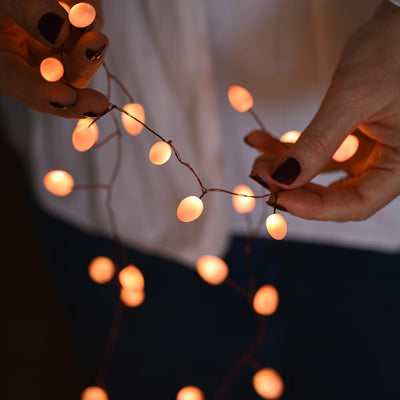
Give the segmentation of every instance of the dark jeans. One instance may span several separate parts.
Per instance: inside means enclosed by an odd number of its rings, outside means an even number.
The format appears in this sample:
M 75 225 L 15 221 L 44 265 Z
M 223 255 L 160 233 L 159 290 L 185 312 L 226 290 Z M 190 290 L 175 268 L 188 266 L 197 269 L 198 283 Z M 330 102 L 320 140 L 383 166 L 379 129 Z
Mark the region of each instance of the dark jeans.
M 263 366 L 276 368 L 286 384 L 283 399 L 303 400 L 400 399 L 399 373 L 400 345 L 400 256 L 333 247 L 257 239 L 252 246 L 252 255 L 258 286 L 269 283 L 277 287 L 280 297 L 278 312 L 264 319 L 268 337 L 254 354 Z M 197 385 L 203 389 L 207 399 L 212 399 L 224 376 L 247 345 L 253 341 L 256 331 L 254 316 L 245 299 L 226 285 L 214 287 L 203 282 L 196 272 L 176 263 L 128 248 L 129 262 L 138 266 L 143 272 L 146 282 L 146 301 L 137 309 L 126 309 L 113 351 L 106 380 L 111 400 L 129 400 L 174 399 L 179 389 L 187 385 Z M 116 285 L 108 284 L 102 286 L 94 283 L 88 278 L 87 267 L 93 258 L 100 255 L 111 256 L 114 244 L 109 240 L 89 235 L 38 210 L 37 217 L 59 292 L 77 338 L 84 365 L 88 373 L 88 385 L 93 384 L 103 357 L 119 294 Z M 243 249 L 246 238 L 234 237 L 226 258 L 230 271 L 230 277 L 243 285 L 248 285 Z M 245 364 L 231 385 L 226 399 L 260 399 L 252 387 L 253 368 Z

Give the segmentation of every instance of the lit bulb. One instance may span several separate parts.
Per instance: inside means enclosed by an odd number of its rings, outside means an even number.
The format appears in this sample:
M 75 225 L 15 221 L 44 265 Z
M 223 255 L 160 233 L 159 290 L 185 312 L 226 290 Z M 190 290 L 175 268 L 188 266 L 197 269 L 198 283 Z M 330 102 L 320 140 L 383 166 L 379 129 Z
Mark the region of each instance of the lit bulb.
M 111 259 L 101 256 L 94 259 L 89 265 L 88 272 L 91 279 L 95 282 L 99 284 L 103 284 L 109 282 L 113 277 L 115 272 L 115 268 L 114 264 Z
M 271 285 L 264 285 L 258 289 L 254 296 L 253 301 L 253 305 L 254 309 L 258 314 L 263 315 L 272 315 L 276 310 L 278 306 L 279 300 L 279 296 L 277 291 L 275 287 Z
M 124 113 L 121 113 L 121 119 L 124 127 L 126 131 L 130 134 L 134 136 L 138 135 L 143 129 L 143 125 L 134 119 Z M 123 110 L 130 114 L 145 124 L 145 113 L 144 109 L 142 105 L 137 103 L 129 103 L 123 107 Z
M 83 391 L 81 396 L 81 400 L 108 400 L 108 396 L 104 389 L 100 387 L 96 386 L 91 386 L 93 387 L 88 387 Z
M 266 227 L 269 233 L 273 238 L 277 240 L 281 240 L 286 236 L 287 232 L 287 224 L 285 219 L 282 215 L 274 213 L 269 216 L 266 220 Z
M 332 158 L 336 161 L 339 162 L 343 162 L 348 160 L 357 152 L 359 144 L 359 141 L 357 137 L 353 135 L 349 135 L 342 143 L 335 153 L 334 154 Z
M 195 220 L 200 217 L 203 211 L 203 202 L 199 197 L 195 196 L 189 196 L 182 200 L 179 205 L 177 209 L 177 216 L 180 221 L 185 222 L 190 222 Z
M 177 395 L 176 400 L 203 400 L 205 399 L 204 394 L 202 390 L 195 386 L 186 386 L 179 391 Z
M 64 74 L 64 69 L 63 65 L 59 59 L 52 57 L 48 57 L 43 60 L 40 65 L 40 72 L 43 78 L 48 81 L 51 82 L 55 82 L 61 79 Z
M 97 125 L 92 118 L 86 118 L 84 119 L 80 119 L 77 124 L 72 136 L 72 140 L 73 146 L 77 151 L 83 152 L 89 150 L 95 144 L 98 139 L 99 134 L 99 130 Z
M 168 143 L 162 141 L 155 143 L 151 148 L 149 154 L 149 158 L 152 163 L 156 165 L 161 165 L 167 162 L 171 156 L 172 152 L 171 147 Z
M 231 86 L 228 91 L 228 98 L 230 103 L 235 110 L 239 112 L 245 112 L 252 108 L 254 103 L 253 98 L 249 92 L 249 91 L 244 88 L 240 86 Z
M 74 5 L 69 12 L 69 20 L 72 25 L 78 28 L 85 28 L 92 24 L 95 19 L 96 15 L 96 11 L 94 7 L 90 4 L 82 2 Z
M 119 279 L 121 286 L 125 289 L 133 291 L 143 290 L 145 285 L 144 277 L 141 271 L 136 266 L 130 265 L 120 271 L 119 275 Z
M 247 213 L 251 212 L 254 208 L 256 203 L 255 198 L 249 197 L 234 196 L 232 198 L 233 205 L 235 209 L 238 213 Z M 254 192 L 251 189 L 251 188 L 245 185 L 238 185 L 234 190 L 235 194 L 236 193 L 242 194 L 250 196 L 254 196 Z
M 125 304 L 126 306 L 134 308 L 139 306 L 144 302 L 145 298 L 145 294 L 144 290 L 131 290 L 124 288 L 121 289 L 120 298 L 121 302 Z
M 72 192 L 74 187 L 74 181 L 71 175 L 65 171 L 61 170 L 54 170 L 47 173 L 44 177 L 43 182 L 45 187 L 48 191 L 54 195 L 59 196 L 66 196 Z
M 284 385 L 282 379 L 278 373 L 274 369 L 270 368 L 265 368 L 258 371 L 253 377 L 253 386 L 258 395 L 264 399 L 273 400 L 279 399 L 282 395 L 284 390 Z
M 212 285 L 219 285 L 223 283 L 227 277 L 229 272 L 229 269 L 227 265 L 221 258 L 211 255 L 204 255 L 197 260 L 196 267 L 197 271 L 203 280 Z
M 289 131 L 285 133 L 280 137 L 280 142 L 285 143 L 296 143 L 301 134 L 302 133 L 298 131 Z

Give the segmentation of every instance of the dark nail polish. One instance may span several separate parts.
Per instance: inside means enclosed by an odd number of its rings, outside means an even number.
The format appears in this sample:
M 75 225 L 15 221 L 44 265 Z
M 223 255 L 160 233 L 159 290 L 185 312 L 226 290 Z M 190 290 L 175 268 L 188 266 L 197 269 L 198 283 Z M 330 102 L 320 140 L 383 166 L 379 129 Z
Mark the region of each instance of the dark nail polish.
M 275 204 L 275 202 L 268 200 L 266 203 L 273 208 L 280 211 L 284 212 L 288 212 L 287 209 L 282 206 L 281 206 L 277 204 Z
M 42 36 L 48 41 L 53 44 L 55 44 L 62 27 L 65 21 L 59 15 L 52 13 L 45 13 L 40 19 L 38 23 L 38 29 Z
M 86 57 L 91 61 L 98 61 L 101 57 L 102 56 L 105 49 L 106 45 L 104 45 L 99 49 L 94 50 L 90 49 L 87 49 L 86 52 Z
M 49 102 L 50 105 L 57 108 L 62 109 L 68 109 L 73 107 L 74 105 L 75 104 L 67 105 L 61 104 L 57 102 Z
M 289 185 L 294 182 L 300 173 L 301 167 L 299 163 L 296 159 L 292 158 L 288 158 L 278 166 L 271 176 L 274 180 L 282 184 Z
M 257 174 L 253 174 L 255 175 L 249 175 L 249 177 L 259 184 L 265 188 L 269 190 L 269 186 L 268 184 L 261 175 Z
M 88 112 L 84 114 L 83 113 L 83 117 L 93 117 L 93 118 L 101 116 L 104 113 L 96 113 L 92 112 Z

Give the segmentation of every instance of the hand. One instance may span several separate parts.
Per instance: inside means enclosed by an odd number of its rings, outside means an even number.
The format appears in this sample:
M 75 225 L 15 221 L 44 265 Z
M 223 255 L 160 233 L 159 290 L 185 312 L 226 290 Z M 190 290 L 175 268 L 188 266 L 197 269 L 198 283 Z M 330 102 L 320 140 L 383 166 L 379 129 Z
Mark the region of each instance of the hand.
M 346 46 L 329 88 L 320 108 L 312 121 L 302 134 L 297 143 L 289 147 L 281 144 L 266 132 L 259 131 L 251 132 L 245 140 L 263 153 L 255 162 L 251 175 L 259 175 L 267 182 L 271 190 L 286 189 L 278 195 L 277 204 L 292 214 L 307 219 L 344 221 L 365 220 L 400 194 L 400 12 L 400 8 L 385 1 L 371 20 L 356 32 Z M 344 139 L 358 129 L 357 133 L 361 140 L 360 148 L 353 158 L 342 164 L 331 162 L 331 157 Z M 326 169 L 344 169 L 349 175 L 348 179 L 336 182 L 327 187 L 310 183 L 311 179 Z
M 92 31 L 82 34 L 70 26 L 67 13 L 61 5 L 55 0 L 37 0 L 33 1 L 19 0 L 1 0 L 0 5 L 0 92 L 10 97 L 21 100 L 27 105 L 40 112 L 49 113 L 68 118 L 79 118 L 100 115 L 106 111 L 108 106 L 108 100 L 103 94 L 91 89 L 83 89 L 87 84 L 100 66 L 108 45 L 108 38 L 100 32 Z M 63 61 L 65 72 L 62 81 L 51 83 L 43 79 L 39 71 L 40 61 L 49 56 L 60 58 L 61 52 L 63 46 Z M 97 14 L 94 28 L 101 26 L 101 8 L 98 0 L 89 1 L 96 8 Z M 65 0 L 64 3 L 73 5 L 77 1 Z

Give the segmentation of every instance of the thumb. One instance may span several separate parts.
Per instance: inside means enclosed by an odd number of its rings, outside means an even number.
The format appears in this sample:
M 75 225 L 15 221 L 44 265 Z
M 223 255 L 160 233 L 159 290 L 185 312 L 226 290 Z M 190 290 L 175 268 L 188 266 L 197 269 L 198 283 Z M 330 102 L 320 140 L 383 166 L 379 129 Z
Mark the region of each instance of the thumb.
M 61 5 L 55 0 L 1 0 L 0 5 L 0 10 L 8 15 L 30 35 L 47 46 L 54 47 L 60 47 L 64 42 L 68 36 L 69 32 L 69 25 L 67 13 Z

